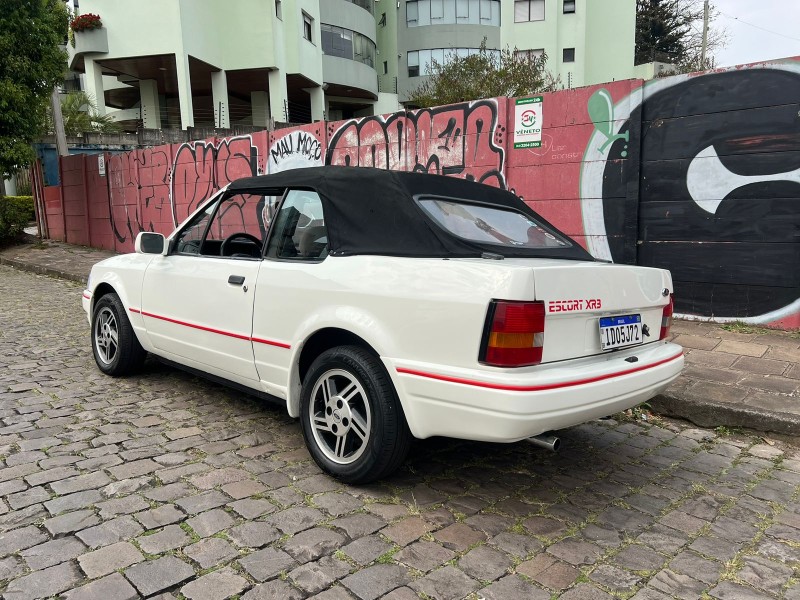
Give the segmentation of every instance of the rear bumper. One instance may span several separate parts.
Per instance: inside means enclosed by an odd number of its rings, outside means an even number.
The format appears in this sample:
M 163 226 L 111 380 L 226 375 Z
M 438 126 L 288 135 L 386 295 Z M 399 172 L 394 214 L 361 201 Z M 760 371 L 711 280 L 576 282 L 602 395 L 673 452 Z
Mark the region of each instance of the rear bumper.
M 552 430 L 558 430 L 630 408 L 658 394 L 680 375 L 684 361 L 682 347 L 668 342 L 580 359 L 516 370 L 467 370 L 398 360 L 384 359 L 399 394 L 412 433 L 420 439 L 438 435 L 466 439 L 496 442 L 511 442 Z

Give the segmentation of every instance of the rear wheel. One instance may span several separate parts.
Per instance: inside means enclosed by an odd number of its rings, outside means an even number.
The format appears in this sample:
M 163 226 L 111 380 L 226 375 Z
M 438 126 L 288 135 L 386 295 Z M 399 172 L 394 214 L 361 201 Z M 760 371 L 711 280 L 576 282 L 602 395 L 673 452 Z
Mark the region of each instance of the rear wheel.
M 379 359 L 364 349 L 356 346 L 342 346 L 325 351 L 314 362 L 305 377 L 301 395 L 301 421 L 305 441 L 314 459 L 323 470 L 347 483 L 366 483 L 386 476 L 398 468 L 406 457 L 410 446 L 411 438 L 399 400 L 387 373 Z
M 134 332 L 121 301 L 116 294 L 106 294 L 95 305 L 93 313 L 91 334 L 93 354 L 98 367 L 103 373 L 113 376 L 125 375 L 138 371 L 146 357 L 146 352 L 140 344 Z

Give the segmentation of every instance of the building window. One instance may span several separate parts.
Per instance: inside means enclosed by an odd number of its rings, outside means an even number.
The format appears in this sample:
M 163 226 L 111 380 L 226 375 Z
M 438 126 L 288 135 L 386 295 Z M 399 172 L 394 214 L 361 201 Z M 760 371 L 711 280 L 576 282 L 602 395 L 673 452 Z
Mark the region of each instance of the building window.
M 515 0 L 515 22 L 524 22 L 541 21 L 545 19 L 545 0 Z
M 563 13 L 565 14 L 576 13 L 576 0 L 563 0 Z
M 479 5 L 480 9 L 480 18 L 482 22 L 491 20 L 492 12 L 492 8 L 490 0 L 481 0 Z
M 514 50 L 515 57 L 524 58 L 532 60 L 536 60 L 542 57 L 544 53 L 544 48 L 538 49 Z
M 563 56 L 562 61 L 565 63 L 575 62 L 575 48 L 563 48 Z
M 479 25 L 500 26 L 500 0 L 406 0 L 406 18 L 408 27 L 439 25 L 468 24 Z
M 420 75 L 419 66 L 419 51 L 409 51 L 407 55 L 408 71 L 408 77 L 416 77 Z
M 278 19 L 282 19 L 282 5 L 281 0 L 275 0 L 275 10 L 276 16 Z
M 452 48 L 446 48 L 426 49 L 408 52 L 408 65 L 409 77 L 416 77 L 422 75 L 431 75 L 433 72 L 432 68 L 434 62 L 441 66 L 445 65 L 452 60 L 453 57 L 465 58 L 479 53 L 481 49 L 475 48 Z M 495 49 L 487 49 L 486 52 L 490 59 L 498 62 L 500 58 L 500 51 Z
M 383 61 L 383 75 L 388 74 L 388 61 Z
M 419 18 L 419 9 L 417 0 L 410 0 L 406 3 L 407 19 L 408 26 L 413 26 L 417 25 Z
M 305 39 L 313 43 L 313 25 L 314 19 L 304 12 L 303 13 L 303 35 Z
M 357 61 L 374 68 L 376 53 L 376 47 L 374 42 L 368 38 L 354 31 L 336 26 L 323 23 L 320 25 L 321 35 L 321 45 L 323 54 Z

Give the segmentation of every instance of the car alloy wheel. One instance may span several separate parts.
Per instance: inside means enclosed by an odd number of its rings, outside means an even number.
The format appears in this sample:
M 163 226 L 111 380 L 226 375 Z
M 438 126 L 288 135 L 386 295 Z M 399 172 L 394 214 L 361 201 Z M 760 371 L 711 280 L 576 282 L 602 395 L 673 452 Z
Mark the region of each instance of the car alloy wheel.
M 118 296 L 112 292 L 104 295 L 98 299 L 93 307 L 91 329 L 93 355 L 98 368 L 107 375 L 116 376 L 131 374 L 139 370 L 144 362 L 147 353 L 140 344 L 129 320 L 124 306 Z
M 301 423 L 305 442 L 316 463 L 326 472 L 347 483 L 367 483 L 386 476 L 398 468 L 407 455 L 412 438 L 398 397 L 387 372 L 379 357 L 366 348 L 358 346 L 339 346 L 324 351 L 316 358 L 305 375 L 301 395 Z
M 369 444 L 372 421 L 370 405 L 363 387 L 353 375 L 343 370 L 335 369 L 326 372 L 317 380 L 311 395 L 312 408 L 309 412 L 310 424 L 314 438 L 319 448 L 328 459 L 337 464 L 344 465 L 352 463 L 362 456 Z
M 97 357 L 106 365 L 111 365 L 116 357 L 119 347 L 119 330 L 116 318 L 112 310 L 108 307 L 103 307 L 97 314 L 94 327 L 95 348 Z

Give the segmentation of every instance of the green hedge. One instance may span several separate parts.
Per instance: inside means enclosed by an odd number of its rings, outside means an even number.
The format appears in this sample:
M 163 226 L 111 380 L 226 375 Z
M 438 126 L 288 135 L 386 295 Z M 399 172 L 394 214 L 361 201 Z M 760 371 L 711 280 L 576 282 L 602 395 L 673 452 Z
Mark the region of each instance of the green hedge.
M 34 202 L 32 196 L 6 196 L 0 198 L 0 244 L 8 243 L 20 236 L 29 222 L 35 220 L 35 215 Z

